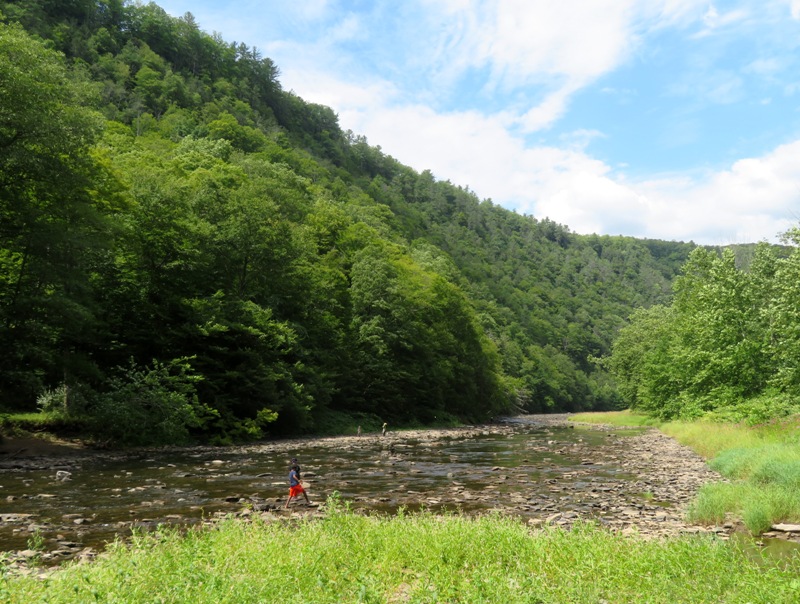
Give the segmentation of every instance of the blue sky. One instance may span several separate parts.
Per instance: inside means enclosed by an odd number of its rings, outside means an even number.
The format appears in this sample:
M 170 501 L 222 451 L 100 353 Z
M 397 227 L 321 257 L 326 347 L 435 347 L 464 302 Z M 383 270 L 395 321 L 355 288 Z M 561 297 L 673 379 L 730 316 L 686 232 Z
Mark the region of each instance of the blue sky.
M 779 239 L 779 234 L 800 223 L 800 0 L 735 0 L 719 2 L 691 0 L 439 0 L 369 1 L 311 0 L 156 0 L 172 16 L 192 12 L 202 29 L 259 49 L 278 64 L 282 86 L 310 101 L 328 105 L 338 113 L 341 126 L 363 136 L 401 162 L 472 190 L 509 209 L 566 224 L 575 232 L 646 237 L 720 245 Z

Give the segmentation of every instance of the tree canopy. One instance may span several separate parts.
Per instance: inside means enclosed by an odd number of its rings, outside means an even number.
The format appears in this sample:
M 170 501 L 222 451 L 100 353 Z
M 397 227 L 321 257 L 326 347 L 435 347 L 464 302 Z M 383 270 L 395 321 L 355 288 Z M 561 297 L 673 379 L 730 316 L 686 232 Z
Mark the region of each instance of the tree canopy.
M 635 313 L 614 344 L 608 363 L 618 381 L 623 398 L 632 406 L 665 418 L 711 416 L 727 419 L 761 421 L 798 411 L 800 346 L 800 315 L 797 302 L 800 298 L 800 250 L 794 247 L 789 255 L 778 254 L 773 246 L 759 244 L 746 271 L 737 267 L 735 254 L 729 249 L 721 253 L 699 247 L 693 251 L 675 282 L 675 297 L 671 304 L 655 306 Z M 796 244 L 800 241 L 800 234 L 796 230 L 786 235 Z

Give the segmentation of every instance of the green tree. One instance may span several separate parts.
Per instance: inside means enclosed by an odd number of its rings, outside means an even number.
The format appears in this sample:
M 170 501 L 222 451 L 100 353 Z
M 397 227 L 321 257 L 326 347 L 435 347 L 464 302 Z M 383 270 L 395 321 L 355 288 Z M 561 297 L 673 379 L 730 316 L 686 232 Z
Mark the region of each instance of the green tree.
M 102 126 L 98 115 L 84 106 L 89 88 L 69 75 L 60 55 L 25 33 L 19 26 L 0 24 L 0 145 L 0 345 L 5 351 L 0 362 L 0 376 L 6 398 L 31 401 L 46 380 L 70 380 L 69 371 L 94 326 L 88 275 L 93 255 L 105 245 L 106 215 L 114 198 L 108 189 L 114 185 L 90 149 Z
M 790 393 L 794 396 L 800 395 L 800 307 L 797 302 L 800 298 L 800 248 L 795 247 L 791 255 L 776 266 L 774 276 L 773 302 L 766 313 L 770 327 L 768 344 L 770 352 L 775 360 L 775 371 L 772 382 L 781 389 Z M 796 246 L 800 246 L 800 228 L 794 228 L 785 234 L 785 238 Z
M 681 376 L 677 375 L 676 357 L 680 354 L 675 314 L 671 307 L 658 305 L 647 309 L 640 309 L 632 314 L 629 325 L 621 329 L 613 345 L 612 354 L 606 361 L 615 378 L 622 398 L 630 407 L 664 417 L 672 417 L 680 413 L 680 408 L 675 404 L 682 390 Z

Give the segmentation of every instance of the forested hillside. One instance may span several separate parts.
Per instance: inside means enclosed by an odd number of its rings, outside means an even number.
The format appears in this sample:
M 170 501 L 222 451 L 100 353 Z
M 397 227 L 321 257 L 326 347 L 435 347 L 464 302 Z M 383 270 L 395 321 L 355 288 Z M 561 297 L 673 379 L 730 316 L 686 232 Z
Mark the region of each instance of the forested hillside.
M 610 353 L 612 339 L 634 308 L 669 303 L 672 279 L 695 245 L 607 236 L 579 236 L 543 217 L 521 216 L 476 197 L 469 189 L 408 168 L 352 132 L 342 130 L 332 109 L 306 102 L 280 86 L 278 68 L 254 48 L 202 32 L 190 14 L 174 19 L 157 6 L 113 0 L 26 1 L 0 3 L 0 403 L 6 410 L 43 408 L 83 421 L 109 439 L 127 443 L 178 442 L 201 437 L 221 442 L 263 435 L 322 430 L 345 417 L 363 424 L 483 419 L 509 412 L 609 408 L 621 401 L 609 374 L 592 360 Z

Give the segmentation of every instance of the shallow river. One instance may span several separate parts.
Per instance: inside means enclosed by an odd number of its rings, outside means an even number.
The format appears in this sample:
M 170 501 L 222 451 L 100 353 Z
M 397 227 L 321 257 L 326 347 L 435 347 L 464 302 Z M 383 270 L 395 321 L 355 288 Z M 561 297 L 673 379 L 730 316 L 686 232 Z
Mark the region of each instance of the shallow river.
M 378 512 L 394 512 L 398 507 L 463 510 L 468 513 L 499 508 L 521 516 L 541 519 L 550 516 L 603 518 L 619 510 L 603 502 L 613 494 L 638 510 L 664 510 L 663 515 L 678 513 L 674 504 L 642 491 L 635 477 L 607 450 L 611 440 L 624 449 L 625 439 L 640 433 L 632 430 L 596 430 L 549 426 L 523 419 L 471 431 L 433 432 L 416 439 L 402 432 L 356 438 L 280 441 L 242 447 L 185 449 L 120 455 L 98 453 L 48 459 L 5 461 L 0 469 L 0 551 L 44 550 L 44 563 L 58 563 L 98 548 L 118 535 L 126 538 L 134 528 L 148 529 L 163 523 L 186 525 L 249 508 L 281 515 L 318 512 L 315 508 L 295 503 L 288 512 L 282 510 L 287 491 L 288 458 L 297 456 L 312 503 L 321 503 L 335 491 L 355 508 Z

